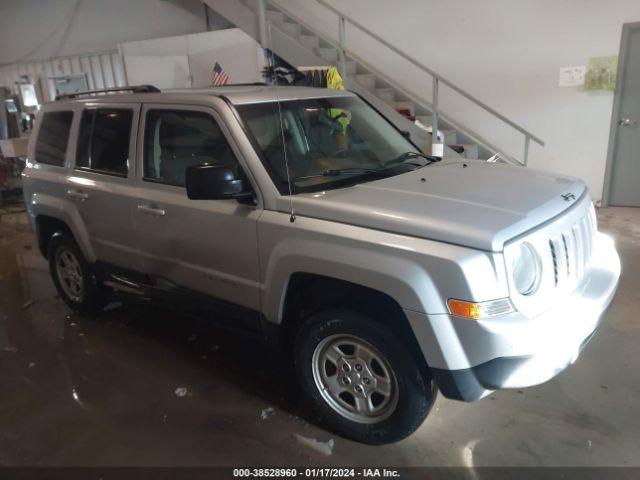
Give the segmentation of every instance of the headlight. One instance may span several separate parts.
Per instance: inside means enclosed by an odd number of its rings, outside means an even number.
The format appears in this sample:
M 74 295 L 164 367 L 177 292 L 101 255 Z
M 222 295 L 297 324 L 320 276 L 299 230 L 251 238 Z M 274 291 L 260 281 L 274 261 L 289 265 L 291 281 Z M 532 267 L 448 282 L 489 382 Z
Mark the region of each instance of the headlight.
M 538 289 L 541 275 L 541 261 L 538 255 L 532 246 L 525 242 L 520 245 L 519 253 L 513 262 L 512 269 L 513 278 L 516 288 L 521 295 L 531 295 Z

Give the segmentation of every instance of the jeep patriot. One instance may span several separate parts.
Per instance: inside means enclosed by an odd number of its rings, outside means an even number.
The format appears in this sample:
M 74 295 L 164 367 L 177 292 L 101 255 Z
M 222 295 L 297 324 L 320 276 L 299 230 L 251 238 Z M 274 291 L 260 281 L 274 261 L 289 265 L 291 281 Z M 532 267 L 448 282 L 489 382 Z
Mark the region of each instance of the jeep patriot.
M 547 381 L 574 362 L 594 332 L 617 287 L 621 264 L 612 240 L 597 230 L 595 210 L 583 181 L 510 165 L 448 157 L 441 159 L 427 156 L 379 112 L 354 93 L 299 87 L 230 86 L 186 92 L 161 92 L 152 87 L 132 87 L 127 92 L 74 94 L 45 105 L 38 115 L 24 174 L 24 191 L 29 217 L 60 297 L 74 310 L 89 313 L 103 308 L 113 292 L 159 300 L 188 297 L 213 321 L 266 338 L 296 374 L 303 393 L 332 431 L 371 445 L 397 441 L 413 433 L 427 416 L 438 391 L 450 399 L 474 401 L 498 389 L 527 387 Z

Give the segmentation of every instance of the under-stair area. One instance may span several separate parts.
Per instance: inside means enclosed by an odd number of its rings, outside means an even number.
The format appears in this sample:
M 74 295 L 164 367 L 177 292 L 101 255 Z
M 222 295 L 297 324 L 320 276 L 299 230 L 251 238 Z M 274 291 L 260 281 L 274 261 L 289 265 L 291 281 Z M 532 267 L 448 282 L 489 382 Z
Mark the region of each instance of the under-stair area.
M 504 162 L 527 166 L 531 141 L 543 147 L 545 142 L 533 134 L 389 43 L 354 19 L 350 18 L 323 0 L 314 0 L 335 15 L 338 26 L 338 38 L 331 38 L 287 9 L 286 4 L 263 0 L 204 0 L 208 6 L 290 64 L 296 67 L 315 65 L 336 65 L 344 79 L 346 88 L 358 94 L 387 116 L 397 126 L 410 134 L 413 141 L 426 153 L 431 155 L 433 143 L 444 144 L 444 156 L 460 155 L 465 158 Z M 415 93 L 388 76 L 380 66 L 374 67 L 371 62 L 351 50 L 345 36 L 346 25 L 359 30 L 424 73 L 426 83 L 431 82 L 432 87 L 429 100 Z M 497 120 L 511 127 L 523 140 L 521 154 L 508 154 L 497 145 L 479 134 L 462 120 L 452 118 L 438 108 L 439 92 L 443 87 L 471 102 Z M 434 130 L 440 132 L 437 141 L 431 137 Z

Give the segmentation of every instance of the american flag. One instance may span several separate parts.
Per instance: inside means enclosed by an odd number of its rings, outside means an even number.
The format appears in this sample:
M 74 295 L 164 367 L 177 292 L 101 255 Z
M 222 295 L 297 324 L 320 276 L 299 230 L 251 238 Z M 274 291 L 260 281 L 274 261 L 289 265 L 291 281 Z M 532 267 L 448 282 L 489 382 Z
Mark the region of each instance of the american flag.
M 211 86 L 217 86 L 226 85 L 229 80 L 229 76 L 222 68 L 218 62 L 216 62 L 212 70 L 211 75 Z

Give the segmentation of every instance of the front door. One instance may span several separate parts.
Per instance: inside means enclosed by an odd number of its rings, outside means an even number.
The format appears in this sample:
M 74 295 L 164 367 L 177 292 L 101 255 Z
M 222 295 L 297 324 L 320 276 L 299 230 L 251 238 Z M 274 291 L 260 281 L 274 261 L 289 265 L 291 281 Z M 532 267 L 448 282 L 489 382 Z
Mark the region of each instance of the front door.
M 609 204 L 620 206 L 640 206 L 640 23 L 625 28 L 622 54 L 620 58 L 622 75 L 616 101 L 619 106 L 617 118 L 613 118 L 615 131 L 614 150 L 609 189 Z
M 173 285 L 201 293 L 232 305 L 255 311 L 259 311 L 259 270 L 256 224 L 261 211 L 258 206 L 242 204 L 234 200 L 191 200 L 186 196 L 185 171 L 188 166 L 206 163 L 220 163 L 235 169 L 240 173 L 242 169 L 237 159 L 237 150 L 214 109 L 205 107 L 176 107 L 164 105 L 144 104 L 141 114 L 139 153 L 142 160 L 138 169 L 138 201 L 133 215 L 143 256 L 144 270 L 158 281 L 168 280 Z

